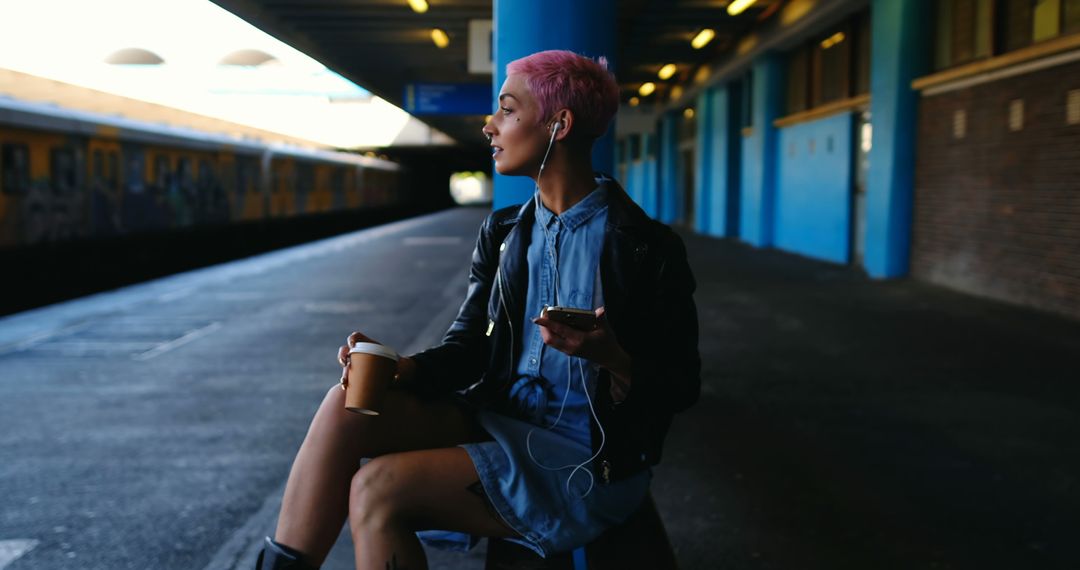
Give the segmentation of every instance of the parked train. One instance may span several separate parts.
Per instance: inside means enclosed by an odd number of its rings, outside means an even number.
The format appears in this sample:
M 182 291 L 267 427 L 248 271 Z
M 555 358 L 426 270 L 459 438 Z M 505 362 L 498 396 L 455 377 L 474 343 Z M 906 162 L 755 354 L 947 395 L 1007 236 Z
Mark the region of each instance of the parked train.
M 90 239 L 377 207 L 400 205 L 409 199 L 403 192 L 402 169 L 394 162 L 353 154 L 237 141 L 225 136 L 18 101 L 0 96 L 0 250 L 43 243 Z

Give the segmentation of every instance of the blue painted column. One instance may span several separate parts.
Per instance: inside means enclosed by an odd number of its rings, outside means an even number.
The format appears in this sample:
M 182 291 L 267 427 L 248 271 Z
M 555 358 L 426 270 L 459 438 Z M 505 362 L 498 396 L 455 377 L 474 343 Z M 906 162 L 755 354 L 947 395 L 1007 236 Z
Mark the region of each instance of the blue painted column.
M 609 69 L 616 71 L 616 0 L 547 0 L 540 2 L 513 0 L 495 0 L 493 10 L 493 110 L 505 76 L 506 65 L 512 61 L 539 51 L 554 49 L 568 50 L 593 58 L 603 55 L 608 59 Z M 494 209 L 527 201 L 534 191 L 534 181 L 527 177 L 509 177 L 494 173 Z M 593 149 L 593 169 L 614 175 L 614 127 L 596 142 Z
M 781 115 L 784 96 L 784 71 L 782 58 L 774 54 L 768 54 L 756 60 L 752 69 L 752 133 L 743 139 L 741 181 L 740 239 L 759 247 L 770 247 L 774 240 L 775 194 L 777 153 L 777 131 L 772 122 Z
M 721 182 L 723 190 L 723 214 L 718 214 L 713 225 L 717 235 L 736 238 L 739 234 L 739 224 L 741 204 L 741 168 L 742 140 L 740 119 L 742 104 L 742 84 L 740 80 L 729 84 L 719 93 L 716 108 L 723 111 L 720 117 L 724 120 L 722 129 L 721 148 L 717 152 L 718 159 L 725 165 L 724 173 Z
M 714 89 L 706 89 L 696 97 L 696 112 L 694 118 L 697 122 L 694 173 L 695 219 L 692 226 L 698 233 L 705 233 L 709 230 L 715 186 L 713 180 L 717 169 L 713 155 L 717 134 L 714 123 Z
M 655 218 L 669 224 L 678 219 L 680 198 L 681 194 L 678 149 L 678 122 L 682 117 L 673 112 L 662 114 L 659 123 L 659 166 L 658 193 L 656 200 Z
M 873 0 L 871 8 L 871 119 L 873 131 L 866 199 L 866 236 L 863 266 L 871 276 L 877 278 L 901 277 L 908 274 L 913 208 L 916 126 L 919 94 L 910 88 L 911 81 L 929 70 L 929 42 L 927 36 L 932 27 L 924 25 L 930 15 L 929 3 L 900 0 Z
M 728 85 L 720 85 L 707 90 L 705 97 L 709 100 L 710 114 L 708 122 L 702 122 L 701 127 L 708 129 L 710 137 L 710 146 L 707 153 L 702 153 L 708 164 L 706 168 L 710 170 L 707 189 L 708 201 L 698 207 L 707 207 L 709 211 L 703 232 L 716 237 L 724 237 L 730 235 L 729 221 L 729 194 L 737 194 L 737 187 L 733 187 L 732 174 L 737 174 L 739 156 L 731 154 L 732 146 L 738 149 L 739 136 L 737 127 L 738 115 L 732 115 L 729 93 L 733 89 Z M 737 176 L 733 184 L 738 185 Z M 732 121 L 736 125 L 733 132 Z

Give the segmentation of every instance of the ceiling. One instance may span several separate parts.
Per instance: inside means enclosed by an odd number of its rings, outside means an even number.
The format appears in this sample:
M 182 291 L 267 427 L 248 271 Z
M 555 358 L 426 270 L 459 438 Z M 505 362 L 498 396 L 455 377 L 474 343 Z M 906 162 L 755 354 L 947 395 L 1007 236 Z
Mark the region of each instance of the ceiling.
M 430 7 L 425 14 L 414 13 L 405 0 L 212 0 L 219 5 L 283 41 L 304 52 L 355 83 L 403 108 L 405 85 L 411 82 L 492 82 L 492 76 L 467 73 L 467 32 L 469 19 L 492 19 L 492 0 L 428 0 Z M 702 64 L 716 61 L 734 50 L 738 38 L 773 15 L 783 0 L 759 0 L 737 17 L 726 14 L 727 0 L 617 0 L 618 53 L 616 74 L 626 103 L 644 81 L 655 81 L 658 90 L 643 102 L 666 98 L 673 85 L 688 82 Z M 468 147 L 487 148 L 481 134 L 483 116 L 451 116 L 431 115 L 418 118 Z M 700 30 L 707 27 L 716 30 L 716 39 L 699 51 L 692 48 L 689 40 Z M 440 50 L 431 40 L 430 29 L 440 27 L 450 36 L 450 45 Z M 657 72 L 666 62 L 678 65 L 677 74 L 665 82 L 658 79 Z

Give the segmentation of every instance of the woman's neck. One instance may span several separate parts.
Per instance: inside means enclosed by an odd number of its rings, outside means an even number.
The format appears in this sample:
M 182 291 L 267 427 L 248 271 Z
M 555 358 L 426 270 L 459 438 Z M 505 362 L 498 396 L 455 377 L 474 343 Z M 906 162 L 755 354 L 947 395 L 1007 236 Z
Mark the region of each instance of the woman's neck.
M 576 161 L 553 160 L 551 164 L 547 165 L 539 181 L 541 199 L 545 207 L 558 216 L 586 197 L 597 186 L 590 159 Z

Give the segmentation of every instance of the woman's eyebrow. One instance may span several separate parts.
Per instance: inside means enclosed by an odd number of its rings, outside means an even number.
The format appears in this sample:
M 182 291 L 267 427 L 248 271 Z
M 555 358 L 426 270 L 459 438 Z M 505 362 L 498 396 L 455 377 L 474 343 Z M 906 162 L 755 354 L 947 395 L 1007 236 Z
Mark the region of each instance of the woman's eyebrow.
M 517 100 L 517 98 L 513 95 L 509 93 L 504 93 L 499 95 L 499 101 L 502 101 L 503 98 L 507 98 L 508 97 Z

